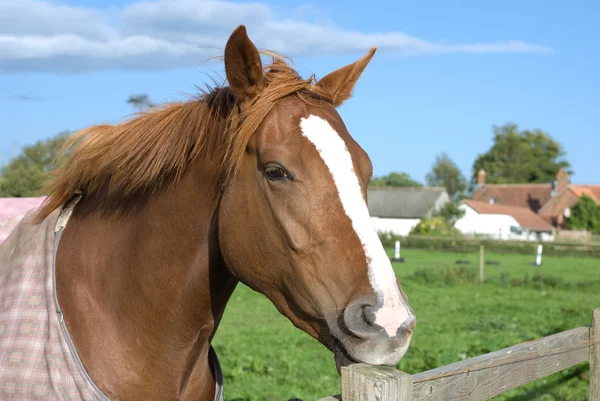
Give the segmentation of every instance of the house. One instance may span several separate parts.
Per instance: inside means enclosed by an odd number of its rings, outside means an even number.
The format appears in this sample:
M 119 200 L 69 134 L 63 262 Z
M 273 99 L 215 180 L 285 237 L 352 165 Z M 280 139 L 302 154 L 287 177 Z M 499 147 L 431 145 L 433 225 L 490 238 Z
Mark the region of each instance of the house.
M 575 185 L 569 183 L 569 176 L 562 168 L 558 171 L 555 182 L 543 184 L 485 184 L 485 178 L 486 174 L 484 170 L 479 171 L 477 184 L 473 194 L 473 200 L 492 204 L 525 207 L 536 213 L 559 230 L 565 228 L 565 220 L 570 214 L 570 209 L 584 194 L 589 196 L 600 206 L 600 185 Z
M 450 201 L 449 196 L 444 187 L 368 187 L 368 207 L 373 225 L 378 232 L 390 232 L 396 235 L 406 236 L 423 219 L 429 217 L 443 206 Z
M 552 198 L 555 184 L 551 183 L 535 184 L 525 183 L 527 184 L 485 184 L 486 171 L 479 170 L 477 184 L 473 193 L 472 199 L 476 201 L 523 207 L 527 207 L 536 213 Z M 566 185 L 563 179 L 560 185 Z
M 569 217 L 571 212 L 571 209 L 583 195 L 587 195 L 599 205 L 600 205 L 600 185 L 569 185 L 560 191 L 539 210 L 538 214 L 546 219 L 559 229 L 567 228 L 565 219 Z
M 469 200 L 465 200 L 460 203 L 459 208 L 465 212 L 464 216 L 456 222 L 455 228 L 465 235 L 478 235 L 505 240 L 534 240 L 551 241 L 554 239 L 553 228 L 550 223 L 527 207 L 496 204 L 488 202 Z

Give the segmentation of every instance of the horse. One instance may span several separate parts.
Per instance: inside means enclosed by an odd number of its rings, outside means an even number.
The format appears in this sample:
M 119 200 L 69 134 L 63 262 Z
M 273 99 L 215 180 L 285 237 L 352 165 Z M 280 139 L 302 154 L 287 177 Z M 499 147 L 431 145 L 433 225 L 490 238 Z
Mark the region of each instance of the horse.
M 223 58 L 228 85 L 215 85 L 202 90 L 195 98 L 150 109 L 115 125 L 92 126 L 74 134 L 65 147 L 68 156 L 47 187 L 45 203 L 22 219 L 0 249 L 0 394 L 9 399 L 37 399 L 110 400 L 222 400 L 222 374 L 211 343 L 230 297 L 239 282 L 266 296 L 284 317 L 330 350 L 339 373 L 342 366 L 357 363 L 395 366 L 408 350 L 416 319 L 369 217 L 366 189 L 373 172 L 369 157 L 351 136 L 336 108 L 351 97 L 354 86 L 375 53 L 375 47 L 358 60 L 318 79 L 302 79 L 285 58 L 274 52 L 259 52 L 241 24 L 227 40 Z M 30 309 L 45 297 L 54 299 L 38 310 Z M 43 339 L 27 340 L 31 331 L 41 333 Z M 270 56 L 273 63 L 263 64 L 262 55 Z M 42 260 L 43 266 L 31 267 L 35 258 Z M 21 282 L 20 289 L 11 289 L 12 282 Z M 40 277 L 41 284 L 33 284 L 34 277 Z

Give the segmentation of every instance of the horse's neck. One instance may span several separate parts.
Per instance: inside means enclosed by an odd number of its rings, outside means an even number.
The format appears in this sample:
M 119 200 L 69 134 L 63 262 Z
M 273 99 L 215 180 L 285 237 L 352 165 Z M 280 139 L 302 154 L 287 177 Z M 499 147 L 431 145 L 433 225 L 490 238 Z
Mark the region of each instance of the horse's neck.
M 200 179 L 191 172 L 180 184 L 152 200 L 139 210 L 123 215 L 101 213 L 95 206 L 101 199 L 82 199 L 72 216 L 62 237 L 57 256 L 57 294 L 69 330 L 84 365 L 97 385 L 108 395 L 124 399 L 169 399 L 188 395 L 196 399 L 204 390 L 204 399 L 210 399 L 212 385 L 207 355 L 210 341 L 236 283 L 222 262 L 217 235 L 218 192 L 218 182 Z

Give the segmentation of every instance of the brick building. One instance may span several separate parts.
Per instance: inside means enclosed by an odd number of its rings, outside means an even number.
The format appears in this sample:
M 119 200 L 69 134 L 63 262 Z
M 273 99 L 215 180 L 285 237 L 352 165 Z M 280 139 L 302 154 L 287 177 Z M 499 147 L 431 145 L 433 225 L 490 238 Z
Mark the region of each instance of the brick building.
M 565 228 L 565 220 L 570 214 L 570 209 L 584 194 L 589 196 L 600 206 L 600 185 L 578 185 L 570 184 L 568 175 L 561 167 L 554 182 L 543 184 L 486 184 L 485 180 L 486 174 L 482 169 L 478 175 L 478 182 L 473 194 L 473 200 L 491 204 L 506 205 L 527 208 L 536 213 L 558 229 Z

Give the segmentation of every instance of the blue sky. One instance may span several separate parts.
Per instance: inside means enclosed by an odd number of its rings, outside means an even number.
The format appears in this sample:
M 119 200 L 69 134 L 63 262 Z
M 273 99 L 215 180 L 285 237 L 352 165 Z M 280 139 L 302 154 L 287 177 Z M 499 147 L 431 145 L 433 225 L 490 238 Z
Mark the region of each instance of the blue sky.
M 521 128 L 539 128 L 548 132 L 564 146 L 575 173 L 571 180 L 576 183 L 600 183 L 597 155 L 599 149 L 600 71 L 600 3 L 592 0 L 572 2 L 522 0 L 482 1 L 282 1 L 228 2 L 199 0 L 81 1 L 0 0 L 0 165 L 19 152 L 21 147 L 65 130 L 76 130 L 95 123 L 116 123 L 134 111 L 125 101 L 130 94 L 147 93 L 154 102 L 181 100 L 215 76 L 224 76 L 222 65 L 207 59 L 221 53 L 229 33 L 239 24 L 247 24 L 249 35 L 259 47 L 280 51 L 292 57 L 301 74 L 321 76 L 362 56 L 372 45 L 380 48 L 355 89 L 354 97 L 339 109 L 351 133 L 371 156 L 376 176 L 403 170 L 422 182 L 437 154 L 445 151 L 469 177 L 474 158 L 492 145 L 492 126 L 513 122 Z

